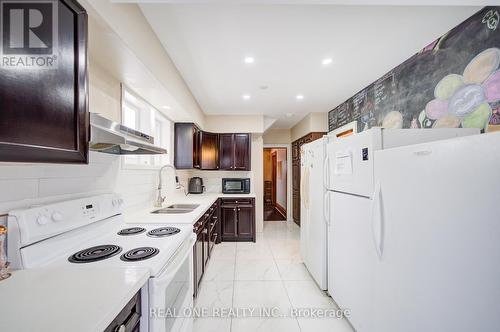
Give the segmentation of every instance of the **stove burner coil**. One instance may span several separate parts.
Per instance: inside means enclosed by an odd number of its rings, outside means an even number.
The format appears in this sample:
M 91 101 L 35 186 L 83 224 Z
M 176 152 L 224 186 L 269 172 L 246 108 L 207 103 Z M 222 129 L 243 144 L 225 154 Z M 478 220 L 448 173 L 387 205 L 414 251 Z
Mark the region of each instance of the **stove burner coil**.
M 122 261 L 131 262 L 145 260 L 150 258 L 158 254 L 159 253 L 159 249 L 151 247 L 139 247 L 141 248 L 136 248 L 126 252 L 126 253 L 122 254 L 120 258 Z
M 148 236 L 153 237 L 161 237 L 170 236 L 176 234 L 180 232 L 180 229 L 173 227 L 160 227 L 162 228 L 157 228 L 152 230 L 147 233 Z
M 122 248 L 118 246 L 114 245 L 100 245 L 82 250 L 74 254 L 68 258 L 68 261 L 72 263 L 87 263 L 94 262 L 106 259 L 111 257 L 121 252 Z
M 117 234 L 120 235 L 124 236 L 133 235 L 139 234 L 144 232 L 147 229 L 140 227 L 131 227 L 133 228 L 128 228 L 120 230 Z

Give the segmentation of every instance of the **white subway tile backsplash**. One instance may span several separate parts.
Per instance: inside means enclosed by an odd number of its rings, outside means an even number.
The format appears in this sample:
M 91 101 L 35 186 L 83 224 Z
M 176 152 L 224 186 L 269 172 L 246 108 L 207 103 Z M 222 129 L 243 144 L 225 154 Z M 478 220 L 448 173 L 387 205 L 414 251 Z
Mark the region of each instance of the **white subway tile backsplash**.
M 33 167 L 33 165 L 27 164 L 20 164 L 0 163 L 0 180 L 21 179 L 36 179 L 42 177 L 43 169 L 40 167 Z
M 29 199 L 37 197 L 38 191 L 38 180 L 34 179 L 21 179 L 17 180 L 14 179 L 10 180 L 0 180 L 0 202 L 13 201 L 20 200 Z
M 0 214 L 6 213 L 12 209 L 28 207 L 35 204 L 42 204 L 110 192 L 116 192 L 124 196 L 127 210 L 138 209 L 151 206 L 156 194 L 158 171 L 149 169 L 139 170 L 123 169 L 120 156 L 94 152 L 90 152 L 89 165 L 32 164 L 22 164 L 0 163 Z M 166 169 L 162 177 L 165 184 L 164 195 L 175 188 L 173 174 Z
M 6 213 L 12 209 L 27 207 L 36 204 L 42 204 L 110 192 L 116 192 L 123 196 L 125 203 L 125 212 L 131 212 L 152 206 L 157 193 L 158 179 L 158 170 L 152 169 L 134 169 L 123 167 L 120 156 L 94 152 L 90 152 L 89 165 L 33 164 L 22 164 L 0 163 L 0 214 Z M 202 177 L 207 192 L 222 192 L 222 178 L 229 177 L 243 178 L 248 177 L 252 179 L 254 172 L 179 170 L 177 174 L 180 182 L 187 188 L 189 178 L 196 176 Z M 166 168 L 162 173 L 162 194 L 167 197 L 176 191 L 174 173 L 172 169 Z

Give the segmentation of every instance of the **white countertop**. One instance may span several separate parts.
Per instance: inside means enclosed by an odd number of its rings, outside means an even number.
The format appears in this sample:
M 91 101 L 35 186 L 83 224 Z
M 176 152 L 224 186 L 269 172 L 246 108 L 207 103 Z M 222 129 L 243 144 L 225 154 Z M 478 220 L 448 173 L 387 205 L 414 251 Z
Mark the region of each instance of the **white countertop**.
M 200 206 L 191 212 L 182 214 L 152 214 L 151 211 L 159 209 L 151 206 L 150 208 L 127 214 L 125 219 L 127 223 L 131 223 L 135 224 L 139 223 L 146 224 L 192 224 L 196 223 L 218 198 L 255 198 L 255 194 L 233 194 L 211 193 L 206 193 L 202 194 L 188 194 L 190 195 L 178 194 L 172 195 L 168 197 L 163 205 L 165 207 L 174 204 L 199 204 Z
M 113 320 L 123 308 L 148 280 L 149 274 L 148 269 L 112 268 L 45 268 L 14 271 L 11 277 L 0 282 L 0 331 L 9 332 L 33 332 L 38 331 L 65 332 L 69 331 L 78 332 L 103 331 Z

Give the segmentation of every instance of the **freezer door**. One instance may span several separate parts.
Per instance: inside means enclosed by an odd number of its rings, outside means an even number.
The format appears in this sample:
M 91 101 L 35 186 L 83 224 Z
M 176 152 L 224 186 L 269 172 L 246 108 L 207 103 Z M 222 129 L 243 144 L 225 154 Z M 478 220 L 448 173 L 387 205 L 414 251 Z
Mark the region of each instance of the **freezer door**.
M 375 320 L 370 331 L 390 332 L 453 331 L 489 331 L 498 330 L 500 323 L 500 263 L 500 222 L 499 215 L 500 189 L 500 133 L 472 136 L 375 152 L 376 180 L 381 189 L 373 225 L 377 235 L 372 242 L 374 252 L 378 251 L 375 244 L 380 244 L 381 256 L 376 276 L 375 294 L 373 299 Z
M 374 187 L 373 182 L 373 151 L 381 148 L 381 128 L 373 128 L 367 131 L 344 138 L 336 140 L 328 144 L 328 188 L 331 190 L 369 197 L 373 194 Z
M 337 304 L 343 309 L 350 309 L 351 313 L 349 320 L 357 331 L 367 331 L 372 328 L 371 324 L 373 320 L 373 293 L 375 285 L 374 277 L 378 259 L 373 247 L 372 236 L 372 228 L 370 223 L 371 205 L 371 200 L 367 198 L 334 192 L 330 192 L 331 218 L 329 230 L 329 256 L 328 291 Z

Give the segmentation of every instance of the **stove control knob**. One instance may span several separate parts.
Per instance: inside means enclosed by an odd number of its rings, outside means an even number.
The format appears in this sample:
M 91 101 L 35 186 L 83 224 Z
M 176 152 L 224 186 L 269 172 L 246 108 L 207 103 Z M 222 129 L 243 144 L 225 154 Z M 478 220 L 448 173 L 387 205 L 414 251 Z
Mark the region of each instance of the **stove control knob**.
M 52 220 L 56 222 L 62 221 L 63 217 L 61 213 L 59 212 L 54 212 L 51 217 L 52 217 Z
M 48 223 L 49 221 L 49 220 L 46 216 L 42 215 L 39 215 L 36 220 L 39 225 L 44 225 Z

